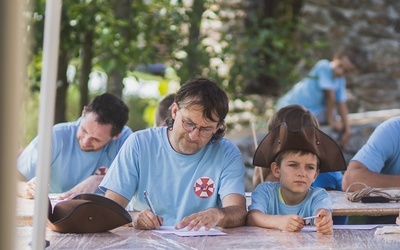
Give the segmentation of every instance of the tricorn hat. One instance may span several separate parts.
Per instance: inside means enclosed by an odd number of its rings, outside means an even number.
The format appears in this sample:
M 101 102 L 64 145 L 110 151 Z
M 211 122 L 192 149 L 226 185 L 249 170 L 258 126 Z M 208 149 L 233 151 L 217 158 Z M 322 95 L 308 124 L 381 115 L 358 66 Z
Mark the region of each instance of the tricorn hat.
M 122 206 L 112 200 L 100 195 L 92 194 L 81 194 L 76 196 L 71 200 L 57 202 L 53 209 L 49 199 L 49 206 L 48 219 L 47 223 L 48 227 L 54 231 L 62 233 L 89 233 L 104 232 L 132 222 L 131 216 L 129 214 Z
M 315 154 L 320 159 L 319 173 L 337 171 L 342 171 L 346 170 L 346 163 L 342 151 L 336 142 L 330 137 L 313 125 L 306 125 L 297 130 L 290 130 L 285 122 L 272 129 L 263 139 L 256 150 L 253 160 L 253 165 L 263 167 L 270 168 L 271 164 L 280 152 L 287 150 L 303 150 Z

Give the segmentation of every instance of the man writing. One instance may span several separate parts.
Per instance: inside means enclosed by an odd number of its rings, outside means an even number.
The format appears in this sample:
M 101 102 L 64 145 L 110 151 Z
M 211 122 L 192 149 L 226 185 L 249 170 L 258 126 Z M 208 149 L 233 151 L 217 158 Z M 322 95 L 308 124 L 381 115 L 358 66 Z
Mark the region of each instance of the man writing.
M 131 129 L 125 126 L 129 116 L 129 109 L 123 102 L 113 95 L 107 93 L 96 97 L 89 105 L 85 106 L 82 112 L 82 117 L 74 122 L 56 124 L 53 128 L 52 137 L 51 165 L 50 167 L 50 193 L 62 193 L 57 199 L 71 199 L 76 195 L 82 193 L 93 193 L 98 190 L 98 186 L 111 163 L 126 139 L 132 133 Z M 35 194 L 35 184 L 36 180 L 35 175 L 37 166 L 38 148 L 38 137 L 36 137 L 25 149 L 19 157 L 17 163 L 17 168 L 19 173 L 18 190 L 18 195 L 25 198 L 34 198 Z
M 198 230 L 202 227 L 209 229 L 214 226 L 229 227 L 244 226 L 247 214 L 244 187 L 244 174 L 245 170 L 242 156 L 238 148 L 223 137 L 226 126 L 224 120 L 229 110 L 227 94 L 212 81 L 201 77 L 184 84 L 176 94 L 167 119 L 167 126 L 152 128 L 136 132 L 129 137 L 111 166 L 109 171 L 99 187 L 106 191 L 105 196 L 115 201 L 125 208 L 131 199 L 133 225 L 136 229 L 156 229 L 161 225 L 174 226 L 178 229 L 183 228 Z M 143 195 L 147 190 L 155 211 L 159 217 L 149 210 Z

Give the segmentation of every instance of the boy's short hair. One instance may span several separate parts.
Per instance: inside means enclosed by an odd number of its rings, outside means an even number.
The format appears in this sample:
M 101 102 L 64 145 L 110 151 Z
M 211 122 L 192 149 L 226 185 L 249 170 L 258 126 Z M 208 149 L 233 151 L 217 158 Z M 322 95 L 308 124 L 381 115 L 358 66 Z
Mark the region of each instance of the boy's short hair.
M 281 108 L 275 113 L 271 116 L 268 122 L 268 131 L 271 131 L 274 127 L 278 126 L 282 123 L 285 122 L 290 129 L 294 130 L 298 130 L 302 127 L 306 125 L 313 125 L 319 129 L 319 124 L 316 118 L 308 109 L 303 106 L 295 104 L 291 104 Z
M 298 154 L 301 156 L 311 154 L 315 156 L 316 156 L 317 160 L 317 166 L 318 170 L 320 166 L 320 161 L 319 157 L 311 152 L 306 151 L 302 150 L 298 150 L 294 149 L 293 150 L 289 149 L 290 150 L 285 150 L 278 153 L 274 161 L 276 162 L 278 166 L 281 166 L 282 160 L 286 157 L 291 154 Z

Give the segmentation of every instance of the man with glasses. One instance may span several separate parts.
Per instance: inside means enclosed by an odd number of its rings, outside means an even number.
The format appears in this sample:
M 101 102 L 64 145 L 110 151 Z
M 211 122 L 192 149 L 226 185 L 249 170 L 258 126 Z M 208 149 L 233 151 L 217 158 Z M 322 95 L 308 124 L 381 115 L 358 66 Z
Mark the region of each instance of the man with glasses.
M 215 226 L 226 227 L 244 226 L 247 214 L 244 187 L 244 175 L 245 169 L 241 153 L 235 145 L 223 138 L 226 127 L 224 120 L 229 110 L 227 94 L 212 81 L 201 77 L 185 83 L 177 92 L 166 122 L 168 126 L 151 128 L 133 133 L 127 140 L 100 185 L 101 190 L 106 191 L 105 196 L 126 207 L 131 200 L 133 226 L 138 229 L 158 229 L 160 225 L 197 230 L 203 227 L 207 230 Z M 153 208 L 149 210 L 143 194 L 147 192 Z

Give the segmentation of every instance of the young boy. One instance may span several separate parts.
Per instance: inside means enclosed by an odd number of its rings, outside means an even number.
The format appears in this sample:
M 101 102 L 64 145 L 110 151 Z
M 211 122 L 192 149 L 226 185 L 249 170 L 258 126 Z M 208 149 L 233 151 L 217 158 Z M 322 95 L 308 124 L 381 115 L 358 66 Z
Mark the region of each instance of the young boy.
M 306 125 L 312 125 L 319 129 L 319 124 L 316 118 L 309 110 L 304 107 L 299 105 L 293 104 L 282 108 L 277 112 L 269 119 L 268 126 L 269 131 L 283 122 L 285 122 L 289 127 L 294 126 L 292 129 L 300 129 L 301 126 Z M 335 190 L 342 191 L 342 181 L 343 175 L 341 171 L 336 171 L 334 172 L 328 172 L 320 174 L 318 176 L 311 186 L 316 187 L 321 187 L 327 190 Z M 258 186 L 261 182 L 267 181 L 274 182 L 279 182 L 279 179 L 273 175 L 270 168 L 261 167 L 255 166 L 253 176 L 253 184 L 254 188 Z M 334 224 L 342 225 L 347 223 L 347 216 L 334 216 L 333 219 Z
M 331 211 L 332 203 L 328 193 L 322 188 L 316 188 L 310 187 L 320 172 L 340 171 L 347 169 L 342 152 L 336 142 L 313 125 L 304 123 L 298 118 L 298 123 L 292 121 L 290 129 L 286 123 L 276 126 L 262 141 L 256 151 L 252 165 L 271 168 L 272 174 L 280 181 L 275 183 L 269 182 L 262 183 L 252 192 L 252 203 L 249 207 L 249 211 L 247 219 L 247 225 L 278 229 L 291 232 L 300 231 L 306 222 L 316 226 L 316 231 L 325 234 L 332 234 L 333 226 Z M 308 222 L 302 219 L 314 215 L 319 215 L 315 219 Z

